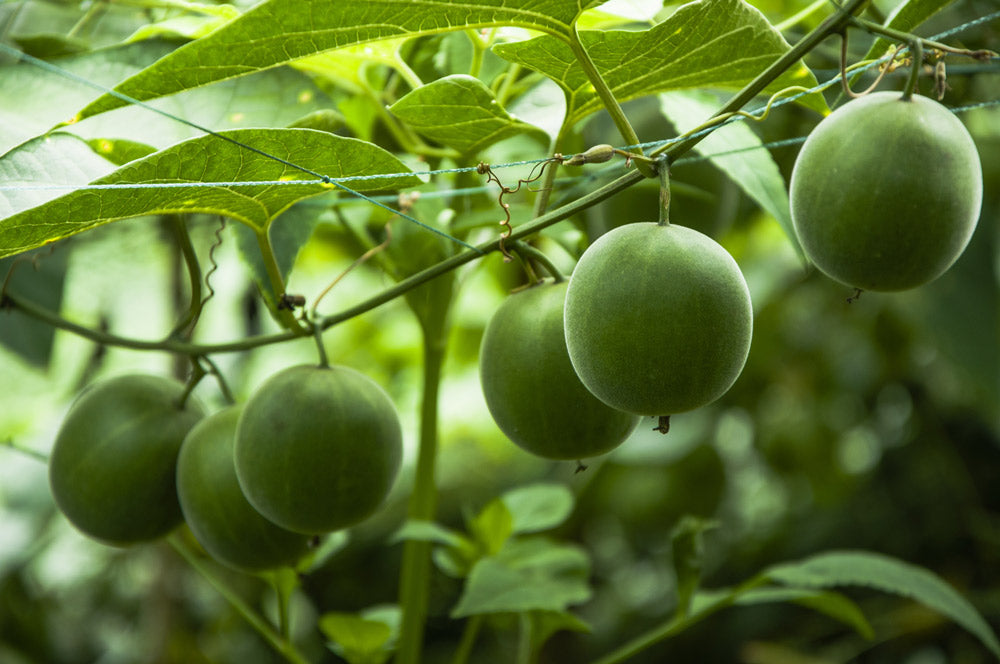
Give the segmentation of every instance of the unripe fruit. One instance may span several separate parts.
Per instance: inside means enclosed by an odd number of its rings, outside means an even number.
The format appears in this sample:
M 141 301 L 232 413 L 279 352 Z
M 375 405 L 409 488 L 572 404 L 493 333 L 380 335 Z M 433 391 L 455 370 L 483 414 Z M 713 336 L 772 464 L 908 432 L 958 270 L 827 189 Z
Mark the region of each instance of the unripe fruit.
M 588 392 L 573 370 L 566 347 L 563 323 L 563 309 L 568 282 L 537 285 L 510 296 L 497 310 L 487 326 L 481 343 L 479 367 L 483 393 L 491 414 L 499 427 L 514 443 L 529 452 L 551 459 L 580 459 L 605 453 L 621 444 L 638 424 L 638 417 L 609 407 Z
M 752 333 L 752 307 L 746 283 L 735 261 L 718 243 L 696 231 L 672 224 L 634 223 L 615 228 L 597 239 L 582 256 L 571 277 L 565 303 L 565 331 L 569 355 L 576 372 L 589 391 L 614 408 L 642 415 L 666 416 L 694 409 L 716 400 L 730 388 L 740 374 L 748 355 Z
M 267 519 L 286 529 L 307 534 L 321 533 L 348 527 L 370 516 L 382 503 L 393 483 L 402 457 L 401 429 L 395 407 L 386 392 L 369 378 L 348 367 L 297 366 L 282 371 L 268 379 L 247 402 L 238 423 L 234 454 L 236 471 L 240 486 L 249 502 Z
M 240 570 L 257 571 L 292 564 L 308 551 L 309 536 L 283 529 L 269 521 L 253 508 L 242 493 L 236 476 L 233 453 L 236 429 L 241 407 L 231 407 L 202 419 L 187 435 L 180 450 L 177 467 L 177 491 L 185 520 L 197 540 L 214 559 Z
M 979 215 L 982 198 L 982 174 L 979 158 L 971 136 L 954 114 L 938 102 L 917 95 L 905 101 L 898 92 L 879 92 L 851 101 L 826 118 L 812 131 L 796 160 L 790 183 L 790 206 L 795 230 L 806 256 L 826 275 L 855 288 L 877 291 L 896 291 L 912 288 L 934 280 L 955 262 L 970 240 Z
M 185 435 L 204 414 L 200 406 L 188 398 L 183 409 L 178 406 L 184 391 L 183 384 L 157 376 L 127 375 L 97 383 L 85 390 L 71 407 L 57 435 L 49 460 L 50 485 L 57 506 L 75 526 L 85 534 L 109 544 L 124 545 L 155 539 L 166 534 L 182 522 L 175 481 L 177 455 Z

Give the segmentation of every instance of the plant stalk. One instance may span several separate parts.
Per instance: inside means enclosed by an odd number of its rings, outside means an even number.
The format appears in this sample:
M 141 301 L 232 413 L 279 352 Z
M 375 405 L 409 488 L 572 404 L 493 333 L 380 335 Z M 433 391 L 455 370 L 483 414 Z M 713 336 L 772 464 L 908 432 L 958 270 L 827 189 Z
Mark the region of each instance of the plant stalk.
M 408 509 L 408 517 L 414 520 L 433 521 L 436 503 L 436 462 L 438 443 L 438 405 L 443 364 L 445 356 L 447 327 L 444 320 L 436 321 L 422 321 L 424 366 L 418 450 L 413 487 Z M 408 540 L 404 544 L 402 566 L 400 577 L 400 601 L 402 616 L 396 660 L 397 664 L 416 664 L 420 661 L 429 595 L 432 542 Z M 441 317 L 446 318 L 446 310 Z

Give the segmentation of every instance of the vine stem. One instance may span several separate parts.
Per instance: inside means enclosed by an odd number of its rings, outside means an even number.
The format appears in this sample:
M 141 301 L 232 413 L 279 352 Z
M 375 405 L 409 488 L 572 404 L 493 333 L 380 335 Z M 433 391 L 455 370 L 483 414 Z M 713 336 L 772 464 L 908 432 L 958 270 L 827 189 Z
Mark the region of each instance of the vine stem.
M 438 443 L 438 405 L 443 364 L 446 350 L 446 326 L 444 322 L 445 312 L 438 321 L 422 321 L 424 366 L 418 449 L 413 486 L 408 508 L 408 517 L 414 520 L 433 521 L 436 503 L 436 462 Z M 407 540 L 404 545 L 400 579 L 400 601 L 402 616 L 396 662 L 400 664 L 417 664 L 420 660 L 429 594 L 432 542 Z
M 286 291 L 284 281 L 269 239 L 268 226 L 254 229 L 255 234 L 267 275 L 276 298 L 280 298 Z M 291 310 L 278 307 L 277 311 L 278 317 L 283 326 L 299 335 L 309 332 L 301 326 Z
M 279 635 L 277 631 L 252 608 L 201 559 L 175 532 L 167 538 L 170 545 L 184 558 L 187 563 L 207 580 L 231 605 L 279 654 L 292 664 L 310 664 L 309 660 L 288 640 Z
M 202 275 L 199 262 L 186 225 L 182 217 L 178 215 L 170 215 L 167 219 L 167 224 L 175 238 L 186 266 L 190 284 L 190 302 L 187 312 L 177 323 L 168 336 L 173 337 L 189 334 L 194 324 L 200 315 L 202 306 Z
M 472 616 L 466 621 L 458 648 L 452 660 L 452 664 L 467 664 L 484 618 L 484 614 L 477 614 Z
M 685 613 L 674 617 L 623 645 L 607 655 L 591 663 L 593 664 L 619 664 L 626 661 L 635 655 L 699 622 L 720 610 L 731 606 L 740 595 L 767 582 L 767 576 L 760 575 L 752 578 L 739 586 L 723 598 L 695 613 Z
M 632 146 L 638 146 L 640 141 L 635 131 L 607 83 L 596 67 L 579 38 L 579 32 L 574 22 L 569 41 L 569 45 L 578 63 L 584 71 L 627 145 Z M 649 164 L 637 159 L 636 164 L 637 170 L 646 177 L 655 177 L 655 173 Z M 636 148 L 641 153 L 642 148 Z

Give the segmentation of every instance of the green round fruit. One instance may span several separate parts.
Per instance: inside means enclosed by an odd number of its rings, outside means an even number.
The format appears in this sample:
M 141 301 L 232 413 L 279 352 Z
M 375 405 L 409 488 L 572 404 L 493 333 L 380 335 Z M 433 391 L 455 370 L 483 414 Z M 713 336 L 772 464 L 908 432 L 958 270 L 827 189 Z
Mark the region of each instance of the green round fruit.
M 797 158 L 790 181 L 790 205 L 795 230 L 806 256 L 825 274 L 849 286 L 871 291 L 896 291 L 912 288 L 936 279 L 955 262 L 969 242 L 979 215 L 983 193 L 981 163 L 971 136 L 954 114 L 938 102 L 917 95 L 905 101 L 898 92 L 879 92 L 849 102 L 824 119 L 809 136 Z
M 234 462 L 234 443 L 237 424 L 242 408 L 234 406 L 209 416 L 197 424 L 185 438 L 178 458 L 176 479 L 178 495 L 185 520 L 197 540 L 213 558 L 232 567 L 245 571 L 257 571 L 293 564 L 309 550 L 309 536 L 283 529 L 264 518 L 246 499 L 238 483 Z
M 752 311 L 749 290 L 735 261 L 718 243 L 696 231 L 672 224 L 634 223 L 615 228 L 597 239 L 583 254 L 571 277 L 565 302 L 565 335 L 572 366 L 588 390 L 611 407 L 641 415 L 666 416 L 694 409 L 716 400 L 730 388 L 740 374 L 748 355 L 752 333 Z
M 291 531 L 308 534 L 328 532 L 356 524 L 374 513 L 388 494 L 399 468 L 402 454 L 401 428 L 394 405 L 385 391 L 369 378 L 348 367 L 297 366 L 282 371 L 268 379 L 249 399 L 238 422 L 234 453 L 238 482 L 249 502 L 269 520 Z
M 527 451 L 542 457 L 554 459 L 580 459 L 605 453 L 621 444 L 636 427 L 639 419 L 634 415 L 610 408 L 587 391 L 573 370 L 566 347 L 563 323 L 563 310 L 567 287 L 567 281 L 534 286 L 511 296 L 498 308 L 487 326 L 481 343 L 479 365 L 482 388 L 488 408 L 499 428 L 516 444 Z
M 123 545 L 155 539 L 166 534 L 182 522 L 175 481 L 177 456 L 185 435 L 204 416 L 201 407 L 188 397 L 183 408 L 178 407 L 185 388 L 182 384 L 161 377 L 144 375 L 127 375 L 99 382 L 85 390 L 71 407 L 57 435 L 49 460 L 50 485 L 57 506 L 80 531 L 105 543 Z

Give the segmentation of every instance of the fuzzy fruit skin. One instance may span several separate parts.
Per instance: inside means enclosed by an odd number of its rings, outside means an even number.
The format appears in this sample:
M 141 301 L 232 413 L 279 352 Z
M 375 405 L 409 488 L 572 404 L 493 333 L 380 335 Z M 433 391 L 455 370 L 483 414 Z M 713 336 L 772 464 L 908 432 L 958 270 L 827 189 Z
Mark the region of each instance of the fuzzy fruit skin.
M 98 382 L 86 389 L 72 405 L 57 435 L 49 460 L 49 481 L 56 504 L 70 522 L 87 535 L 105 543 L 122 546 L 156 539 L 166 534 L 182 522 L 175 481 L 177 455 L 185 435 L 203 416 L 203 409 L 189 397 L 181 410 L 177 405 L 184 391 L 184 385 L 162 377 L 147 375 L 126 375 Z
M 220 562 L 242 571 L 254 572 L 292 564 L 305 554 L 310 546 L 308 536 L 283 529 L 267 520 L 251 506 L 243 494 L 237 479 L 233 455 L 236 427 L 242 407 L 234 406 L 208 416 L 197 424 L 185 437 L 178 459 L 176 480 L 179 500 L 185 520 L 197 540 L 210 555 Z
M 580 459 L 605 453 L 621 444 L 639 423 L 636 416 L 609 407 L 592 395 L 580 381 L 573 369 L 566 347 L 563 322 L 563 310 L 568 282 L 539 284 L 512 295 L 497 309 L 485 330 L 480 349 L 479 367 L 482 388 L 488 408 L 499 428 L 518 446 L 531 453 L 550 459 Z
M 611 407 L 641 415 L 665 416 L 692 410 L 716 400 L 730 388 L 741 372 L 748 355 L 752 333 L 752 307 L 747 285 L 734 259 L 712 239 L 692 229 L 671 224 L 633 223 L 615 228 L 597 239 L 582 255 L 572 275 L 565 302 L 565 332 L 571 364 L 587 389 Z
M 323 533 L 355 525 L 375 512 L 391 489 L 400 465 L 402 453 L 401 428 L 395 408 L 387 393 L 371 379 L 351 368 L 304 365 L 286 369 L 269 378 L 248 400 L 238 421 L 234 453 L 238 482 L 249 502 L 265 517 L 283 528 L 305 534 Z
M 822 121 L 809 136 L 797 158 L 790 181 L 790 203 L 794 228 L 805 253 L 821 272 L 847 285 L 870 291 L 897 291 L 916 287 L 936 279 L 954 263 L 969 242 L 979 216 L 983 193 L 981 164 L 971 136 L 954 114 L 936 101 L 916 95 L 906 102 L 898 92 L 879 92 L 849 102 Z

